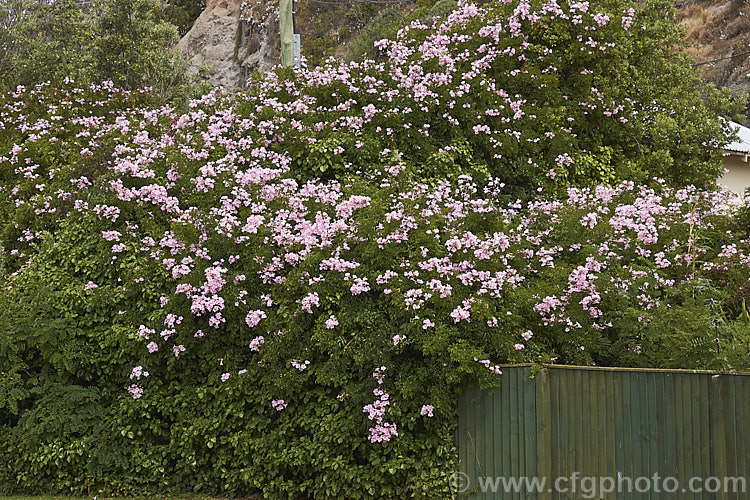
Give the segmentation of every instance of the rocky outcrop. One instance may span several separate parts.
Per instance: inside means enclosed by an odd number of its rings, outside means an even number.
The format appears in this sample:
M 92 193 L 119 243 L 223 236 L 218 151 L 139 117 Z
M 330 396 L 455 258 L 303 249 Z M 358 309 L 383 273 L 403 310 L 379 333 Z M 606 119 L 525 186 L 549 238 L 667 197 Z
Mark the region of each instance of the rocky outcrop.
M 264 71 L 279 63 L 278 0 L 209 0 L 206 8 L 196 21 L 191 29 L 178 43 L 177 48 L 191 62 L 191 72 L 200 74 L 211 86 L 222 86 L 230 91 L 242 87 L 255 69 Z
M 720 86 L 726 86 L 735 91 L 747 91 L 750 87 L 750 2 L 729 0 L 678 0 L 673 3 L 677 11 L 677 20 L 685 26 L 689 46 L 685 52 L 694 57 L 699 64 L 705 80 Z

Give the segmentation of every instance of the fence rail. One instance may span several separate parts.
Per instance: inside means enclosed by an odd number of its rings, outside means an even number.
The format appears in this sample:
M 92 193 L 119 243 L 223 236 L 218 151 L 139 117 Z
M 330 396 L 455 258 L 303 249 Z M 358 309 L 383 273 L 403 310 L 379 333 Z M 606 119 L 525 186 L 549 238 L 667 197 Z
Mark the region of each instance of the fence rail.
M 459 447 L 460 467 L 454 486 L 465 499 L 535 499 L 546 500 L 590 498 L 621 499 L 750 499 L 750 375 L 678 370 L 653 370 L 544 366 L 532 376 L 532 365 L 503 367 L 500 387 L 488 391 L 469 389 L 459 399 Z

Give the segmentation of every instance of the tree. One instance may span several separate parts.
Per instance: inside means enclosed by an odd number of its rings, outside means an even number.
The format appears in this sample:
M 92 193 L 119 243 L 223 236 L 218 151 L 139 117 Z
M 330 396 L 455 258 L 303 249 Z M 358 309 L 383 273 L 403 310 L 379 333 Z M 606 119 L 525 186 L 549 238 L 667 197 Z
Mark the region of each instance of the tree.
M 156 0 L 138 0 L 85 2 L 80 0 L 0 0 L 0 67 L 0 89 L 14 88 L 18 85 L 33 85 L 47 81 L 58 87 L 69 78 L 80 84 L 98 83 L 109 79 L 122 88 L 133 89 L 148 86 L 163 100 L 180 95 L 189 88 L 190 82 L 186 75 L 188 64 L 173 49 L 178 39 L 178 28 L 170 22 L 171 17 Z M 176 4 L 181 10 L 190 7 L 191 17 L 202 2 L 180 2 Z
M 11 59 L 16 50 L 18 42 L 15 31 L 21 15 L 21 9 L 20 0 L 0 0 L 0 75 L 6 75 L 10 74 L 12 65 Z M 4 83 L 5 78 L 2 78 L 0 84 Z
M 153 86 L 158 93 L 166 96 L 173 89 L 186 81 L 184 64 L 173 48 L 178 39 L 178 31 L 176 27 L 160 18 L 161 14 L 159 4 L 154 0 L 106 0 L 102 14 L 97 23 L 97 35 L 95 45 L 95 65 L 98 80 L 112 80 L 117 86 L 127 89 L 134 89 L 144 86 Z
M 206 0 L 166 0 L 161 2 L 164 15 L 164 19 L 177 26 L 181 37 L 188 32 L 192 26 L 195 20 L 201 13 L 206 6 Z
M 2 82 L 3 86 L 28 85 L 48 81 L 59 85 L 67 78 L 78 80 L 86 80 L 90 72 L 90 49 L 93 33 L 92 28 L 76 0 L 36 0 L 29 2 L 22 2 L 15 0 L 6 0 L 0 3 L 0 23 L 5 27 L 0 34 L 0 44 L 4 49 L 0 59 L 0 68 L 4 68 Z

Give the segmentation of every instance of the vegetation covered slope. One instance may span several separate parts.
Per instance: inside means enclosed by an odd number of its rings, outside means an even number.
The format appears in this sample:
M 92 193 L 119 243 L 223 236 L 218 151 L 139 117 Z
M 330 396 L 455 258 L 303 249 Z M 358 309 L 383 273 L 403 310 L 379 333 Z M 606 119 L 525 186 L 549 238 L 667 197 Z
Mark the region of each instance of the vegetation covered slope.
M 208 94 L 179 111 L 148 92 L 117 89 L 111 81 L 91 86 L 32 86 L 2 94 L 0 119 L 0 487 L 7 490 L 153 494 L 189 490 L 242 496 L 259 491 L 271 498 L 451 498 L 448 478 L 455 465 L 456 396 L 465 383 L 495 384 L 502 363 L 526 361 L 606 365 L 747 369 L 750 320 L 746 305 L 750 268 L 747 211 L 712 189 L 727 136 L 716 113 L 732 114 L 739 104 L 709 87 L 702 101 L 689 60 L 668 50 L 680 37 L 659 2 L 638 10 L 629 2 L 531 4 L 517 1 L 482 8 L 468 3 L 439 21 L 410 24 L 395 41 L 380 43 L 381 60 L 272 72 L 238 95 Z
M 186 24 L 191 22 L 205 4 L 196 1 L 118 0 L 83 1 L 77 0 L 0 0 L 0 90 L 10 90 L 19 85 L 33 86 L 40 83 L 49 82 L 56 86 L 71 80 L 81 85 L 111 81 L 121 88 L 132 90 L 147 86 L 164 101 L 182 97 L 189 93 L 189 81 L 185 74 L 186 64 L 172 49 Z
M 736 91 L 746 91 L 750 86 L 750 53 L 750 5 L 744 2 L 682 0 L 675 3 L 678 21 L 685 27 L 688 46 L 686 53 L 694 57 L 701 66 L 705 80 L 720 86 L 726 86 Z

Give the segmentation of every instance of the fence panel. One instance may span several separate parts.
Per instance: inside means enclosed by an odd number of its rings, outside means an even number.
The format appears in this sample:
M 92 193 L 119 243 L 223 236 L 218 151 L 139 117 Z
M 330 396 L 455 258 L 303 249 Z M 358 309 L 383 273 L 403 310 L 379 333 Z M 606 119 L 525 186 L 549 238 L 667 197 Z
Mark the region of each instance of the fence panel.
M 469 389 L 460 397 L 458 436 L 460 467 L 455 485 L 464 499 L 528 499 L 551 500 L 590 498 L 659 500 L 663 499 L 730 500 L 750 498 L 750 379 L 750 375 L 693 371 L 544 366 L 540 369 L 528 365 L 504 366 L 500 386 L 492 390 Z

